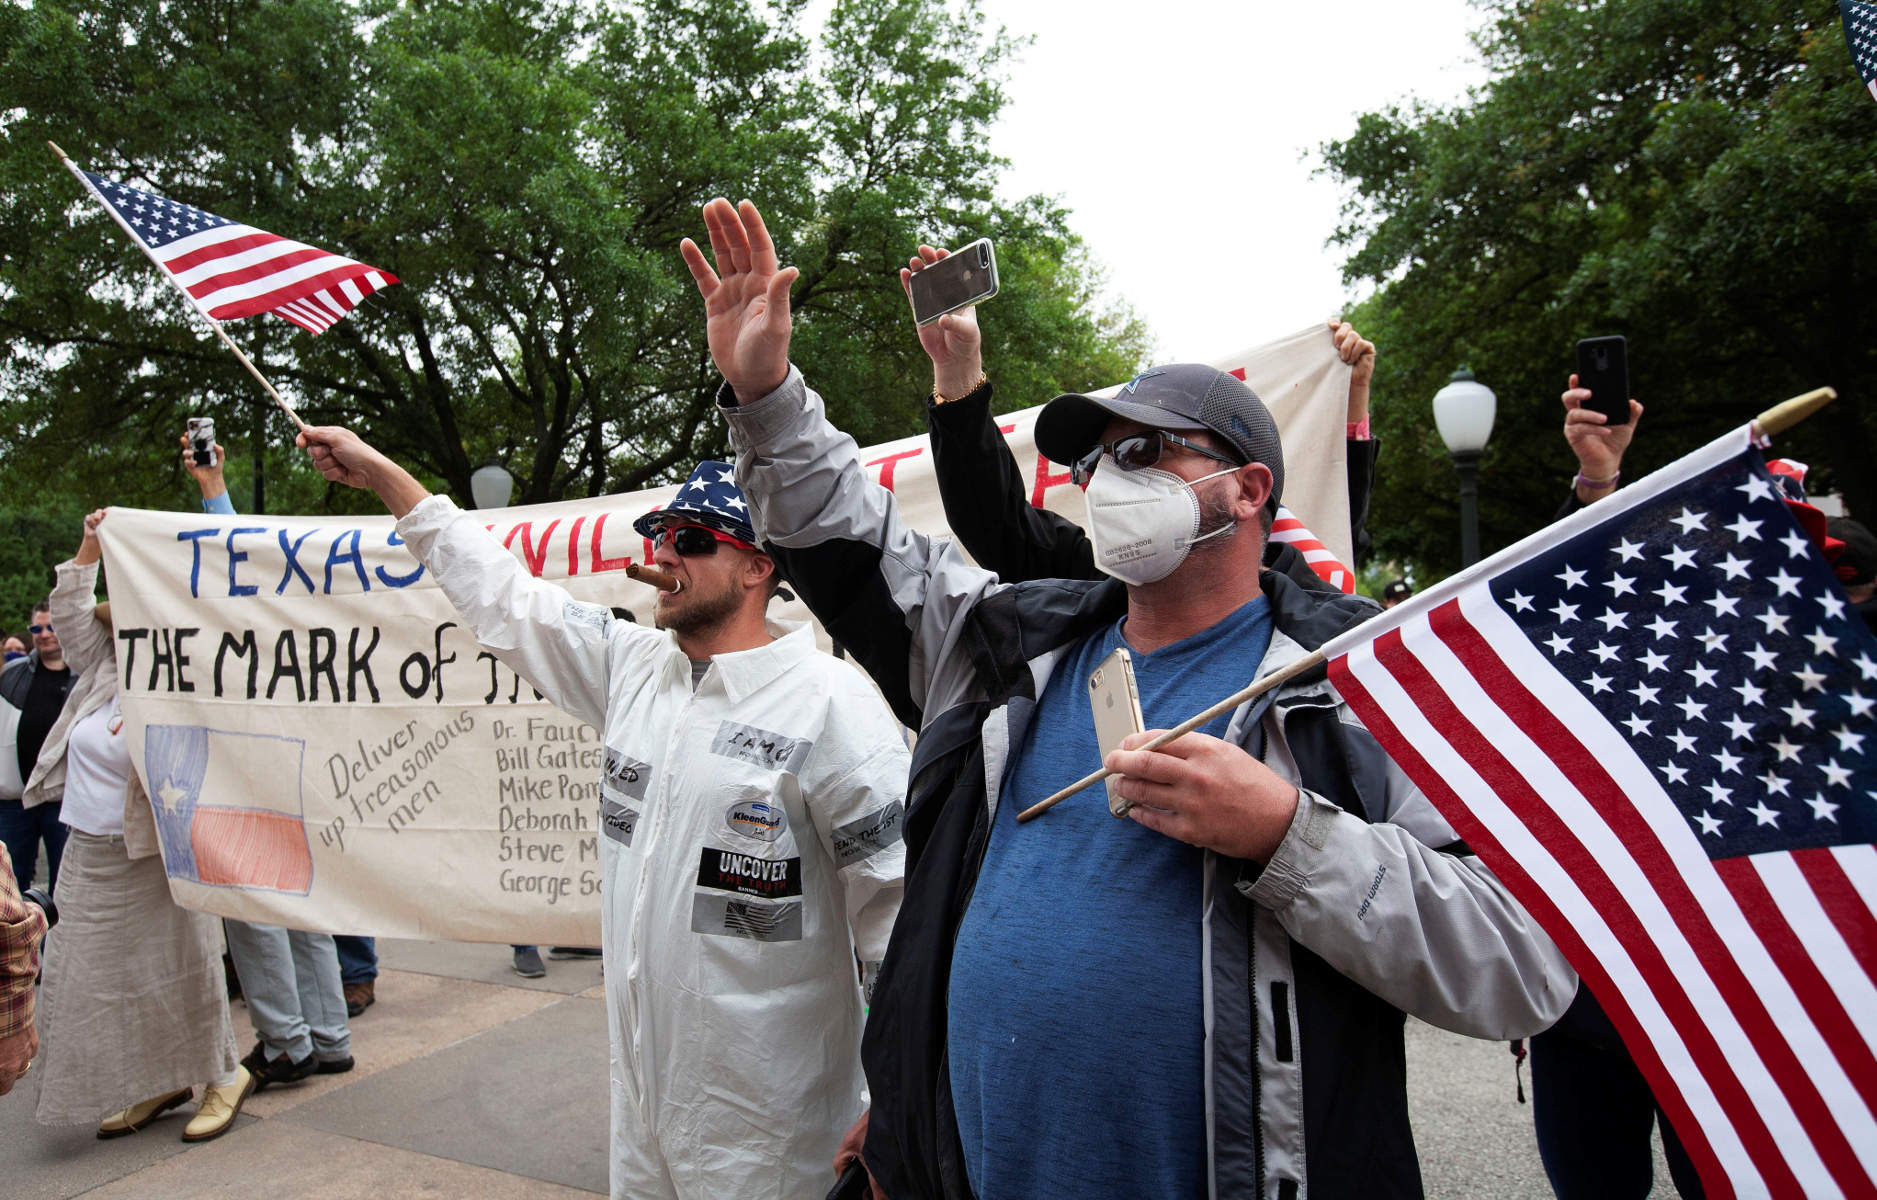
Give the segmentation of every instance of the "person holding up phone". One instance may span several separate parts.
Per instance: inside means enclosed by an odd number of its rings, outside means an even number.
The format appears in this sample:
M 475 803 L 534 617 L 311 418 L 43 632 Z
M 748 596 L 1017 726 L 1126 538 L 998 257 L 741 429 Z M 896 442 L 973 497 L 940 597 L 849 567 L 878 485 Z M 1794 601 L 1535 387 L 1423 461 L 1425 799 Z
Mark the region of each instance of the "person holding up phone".
M 1634 437 L 1644 406 L 1633 398 L 1627 399 L 1628 421 L 1613 424 L 1607 414 L 1591 403 L 1596 397 L 1591 389 L 1580 385 L 1580 375 L 1572 373 L 1561 401 L 1565 410 L 1564 437 L 1579 464 L 1570 495 L 1559 513 L 1560 517 L 1610 494 L 1620 485 L 1622 460 Z
M 1027 486 L 991 412 L 994 387 L 984 367 L 981 330 L 974 307 L 964 307 L 917 327 L 918 340 L 933 364 L 934 382 L 926 413 L 937 484 L 949 528 L 975 560 L 1009 582 L 1043 578 L 1103 579 L 1085 531 L 1070 519 L 1030 504 Z M 1347 322 L 1330 321 L 1327 332 L 1341 360 L 1351 366 L 1347 414 L 1347 470 L 1352 542 L 1360 555 L 1369 541 L 1365 526 L 1380 443 L 1369 436 L 1369 402 L 1377 348 Z M 1310 590 L 1332 590 L 1292 544 L 1267 541 L 1264 564 Z M 948 251 L 923 244 L 898 275 L 909 296 L 925 271 L 951 258 Z
M 1093 555 L 1125 543 L 1132 553 L 1107 556 L 1111 578 L 1010 584 L 967 562 L 956 544 L 911 530 L 790 361 L 789 282 L 755 205 L 717 198 L 703 212 L 716 266 L 688 238 L 680 248 L 703 297 L 711 355 L 726 383 L 719 395 L 755 528 L 803 600 L 871 675 L 903 721 L 920 727 L 909 788 L 906 897 L 877 986 L 862 1050 L 874 1108 L 845 1144 L 893 1200 L 941 1196 L 1420 1196 L 1404 1072 L 1403 1012 L 1476 1036 L 1511 1037 L 1550 1025 L 1576 987 L 1560 954 L 1318 676 L 1305 676 L 1154 752 L 1135 739 L 1106 757 L 1131 808 L 1117 821 L 1093 792 L 1019 828 L 1016 811 L 1099 765 L 1085 679 L 1112 649 L 1130 648 L 1146 723 L 1164 728 L 1376 612 L 1365 598 L 1310 590 L 1259 566 L 1286 469 L 1274 419 L 1249 387 L 1217 368 L 1179 363 L 1142 373 L 1119 397 L 1058 396 L 1036 427 L 1041 450 L 1089 481 Z

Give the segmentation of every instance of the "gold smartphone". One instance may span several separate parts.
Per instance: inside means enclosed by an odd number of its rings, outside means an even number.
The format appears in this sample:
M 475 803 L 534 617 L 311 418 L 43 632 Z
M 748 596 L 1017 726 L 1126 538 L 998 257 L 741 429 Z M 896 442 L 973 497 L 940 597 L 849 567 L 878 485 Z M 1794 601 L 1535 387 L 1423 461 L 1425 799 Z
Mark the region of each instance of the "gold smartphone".
M 1130 655 L 1125 647 L 1120 647 L 1102 661 L 1089 677 L 1088 688 L 1098 746 L 1104 759 L 1107 753 L 1119 747 L 1125 738 L 1145 729 Z M 1119 776 L 1110 776 L 1105 780 L 1109 810 L 1117 818 L 1124 817 L 1132 805 L 1116 791 Z

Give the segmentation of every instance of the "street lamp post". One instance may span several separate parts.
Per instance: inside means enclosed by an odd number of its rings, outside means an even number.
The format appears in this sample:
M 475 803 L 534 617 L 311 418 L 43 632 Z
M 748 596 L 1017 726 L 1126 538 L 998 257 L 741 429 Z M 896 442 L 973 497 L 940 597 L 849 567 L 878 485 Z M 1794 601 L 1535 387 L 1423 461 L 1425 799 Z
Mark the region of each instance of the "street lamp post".
M 1459 475 L 1463 568 L 1477 562 L 1480 556 L 1477 477 L 1479 458 L 1491 434 L 1497 400 L 1492 390 L 1478 382 L 1463 364 L 1433 399 L 1434 414 L 1438 431 L 1454 462 Z
M 471 498 L 476 509 L 507 508 L 513 491 L 514 479 L 511 473 L 499 464 L 491 462 L 477 468 L 470 477 Z

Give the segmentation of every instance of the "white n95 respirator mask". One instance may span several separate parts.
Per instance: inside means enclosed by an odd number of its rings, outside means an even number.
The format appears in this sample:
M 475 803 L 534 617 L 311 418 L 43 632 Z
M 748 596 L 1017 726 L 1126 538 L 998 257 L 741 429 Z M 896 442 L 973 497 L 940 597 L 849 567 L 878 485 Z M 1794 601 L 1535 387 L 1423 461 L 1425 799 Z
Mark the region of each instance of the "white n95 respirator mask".
M 1090 535 L 1098 568 L 1130 585 L 1144 585 L 1164 579 L 1182 564 L 1194 544 L 1230 532 L 1235 524 L 1229 521 L 1208 533 L 1199 533 L 1203 510 L 1193 485 L 1234 472 L 1237 467 L 1214 472 L 1189 483 L 1173 473 L 1154 468 L 1123 470 L 1105 453 L 1086 490 Z

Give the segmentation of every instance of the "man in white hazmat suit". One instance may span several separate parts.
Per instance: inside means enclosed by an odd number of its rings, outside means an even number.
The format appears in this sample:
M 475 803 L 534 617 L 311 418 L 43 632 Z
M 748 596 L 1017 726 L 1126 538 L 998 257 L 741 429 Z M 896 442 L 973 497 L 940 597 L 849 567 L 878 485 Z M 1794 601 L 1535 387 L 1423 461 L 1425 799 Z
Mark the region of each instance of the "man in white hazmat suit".
M 901 821 L 908 757 L 901 732 L 878 695 L 854 667 L 817 651 L 807 626 L 765 621 L 764 608 L 778 583 L 773 561 L 758 549 L 728 463 L 701 463 L 668 507 L 640 519 L 638 530 L 655 541 L 654 563 L 683 582 L 657 599 L 656 631 L 621 620 L 531 575 L 484 527 L 344 428 L 321 427 L 300 436 L 325 478 L 376 492 L 398 519 L 398 534 L 434 576 L 480 642 L 560 707 L 602 730 L 606 749 L 601 808 L 603 944 L 611 1047 L 611 1192 L 616 1197 L 800 1197 L 825 1193 L 839 1139 L 861 1113 L 861 996 L 854 955 L 868 974 L 883 955 L 902 892 Z

